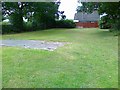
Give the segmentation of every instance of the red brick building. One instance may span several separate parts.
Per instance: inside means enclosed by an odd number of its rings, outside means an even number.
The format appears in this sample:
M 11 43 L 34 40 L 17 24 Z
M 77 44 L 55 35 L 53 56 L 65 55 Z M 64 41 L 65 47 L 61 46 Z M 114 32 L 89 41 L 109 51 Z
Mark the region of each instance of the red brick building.
M 74 22 L 76 23 L 76 27 L 77 27 L 80 28 L 78 27 L 89 28 L 97 28 L 98 26 L 98 22 Z
M 79 21 L 74 23 L 76 23 L 76 27 L 90 28 L 94 28 L 98 27 L 98 21 L 100 17 L 97 11 L 94 11 L 94 12 L 90 14 L 82 12 L 79 12 L 75 14 L 74 19 L 75 20 Z

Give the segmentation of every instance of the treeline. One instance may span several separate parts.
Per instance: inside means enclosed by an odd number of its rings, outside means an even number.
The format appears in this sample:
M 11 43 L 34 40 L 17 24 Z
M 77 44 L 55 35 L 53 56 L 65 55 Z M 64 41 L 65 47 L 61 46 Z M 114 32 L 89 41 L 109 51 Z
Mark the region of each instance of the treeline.
M 2 31 L 3 35 L 5 33 L 12 33 L 17 32 L 17 33 L 26 31 L 30 31 L 41 30 L 52 28 L 73 28 L 75 27 L 75 23 L 73 21 L 69 20 L 65 20 L 66 16 L 64 15 L 64 11 L 58 11 L 58 10 L 60 3 L 60 2 L 55 1 L 57 2 L 2 2 L 2 21 L 6 19 L 10 20 L 9 21 L 9 25 L 8 23 L 7 26 L 5 22 L 2 23 Z M 60 17 L 61 19 L 61 20 L 59 19 Z

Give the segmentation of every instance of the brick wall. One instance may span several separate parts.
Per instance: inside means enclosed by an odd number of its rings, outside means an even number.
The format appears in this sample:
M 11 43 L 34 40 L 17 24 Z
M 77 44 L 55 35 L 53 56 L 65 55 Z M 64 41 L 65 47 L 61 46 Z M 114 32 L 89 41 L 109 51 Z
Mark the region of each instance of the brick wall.
M 76 27 L 77 27 L 90 28 L 97 28 L 98 26 L 98 22 L 76 22 Z

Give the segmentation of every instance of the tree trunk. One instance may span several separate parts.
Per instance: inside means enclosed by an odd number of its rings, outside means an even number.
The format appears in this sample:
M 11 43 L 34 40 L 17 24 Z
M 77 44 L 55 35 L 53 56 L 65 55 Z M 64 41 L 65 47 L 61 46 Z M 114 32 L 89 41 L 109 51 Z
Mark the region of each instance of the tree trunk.
M 23 6 L 22 1 L 21 3 L 19 6 L 19 28 L 20 32 L 24 31 L 23 20 L 23 13 L 22 9 L 23 11 Z M 21 5 L 21 8 L 20 6 Z

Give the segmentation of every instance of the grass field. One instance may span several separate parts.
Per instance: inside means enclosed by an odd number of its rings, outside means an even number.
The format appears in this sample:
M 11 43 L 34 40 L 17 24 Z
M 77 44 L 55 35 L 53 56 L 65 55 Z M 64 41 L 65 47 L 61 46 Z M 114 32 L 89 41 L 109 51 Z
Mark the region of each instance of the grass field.
M 107 30 L 94 28 L 86 29 L 53 29 L 42 31 L 28 32 L 16 34 L 13 34 L 3 35 L 3 39 L 14 39 L 35 40 L 57 41 L 66 42 L 70 42 L 71 44 L 66 45 L 57 49 L 58 50 L 52 51 L 38 50 L 28 49 L 13 47 L 3 47 L 2 50 L 2 65 L 3 71 L 2 76 L 2 86 L 5 88 L 59 88 L 117 88 L 118 86 L 118 37 L 113 35 L 114 34 L 110 32 Z

